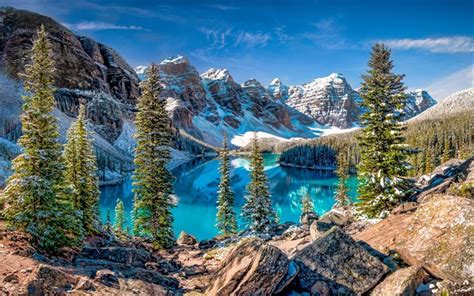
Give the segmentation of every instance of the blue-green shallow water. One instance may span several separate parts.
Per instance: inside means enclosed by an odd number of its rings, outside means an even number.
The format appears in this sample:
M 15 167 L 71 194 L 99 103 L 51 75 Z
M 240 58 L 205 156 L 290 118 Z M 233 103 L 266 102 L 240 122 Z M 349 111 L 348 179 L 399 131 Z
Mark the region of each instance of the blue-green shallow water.
M 195 236 L 200 240 L 214 237 L 217 233 L 215 226 L 217 188 L 219 181 L 218 169 L 220 162 L 217 158 L 209 160 L 195 160 L 176 168 L 173 172 L 176 178 L 174 187 L 178 202 L 177 207 L 173 208 L 175 234 L 178 235 L 182 230 Z M 264 156 L 265 169 L 269 182 L 274 207 L 277 212 L 282 223 L 289 221 L 297 222 L 301 213 L 300 208 L 301 196 L 308 190 L 314 202 L 317 213 L 321 215 L 330 210 L 334 203 L 334 195 L 339 180 L 333 173 L 311 170 L 281 167 L 276 163 L 278 155 L 268 154 Z M 102 221 L 106 220 L 107 211 L 110 210 L 112 222 L 114 218 L 114 208 L 119 197 L 123 200 L 129 223 L 131 219 L 130 214 L 133 207 L 133 196 L 130 178 L 120 185 L 101 187 L 100 209 Z M 240 214 L 240 209 L 244 202 L 245 187 L 249 180 L 249 159 L 239 157 L 231 159 L 231 176 L 232 184 L 236 197 L 236 212 Z M 355 200 L 357 181 L 355 177 L 351 177 L 348 182 L 350 197 Z M 239 219 L 239 226 L 243 225 Z

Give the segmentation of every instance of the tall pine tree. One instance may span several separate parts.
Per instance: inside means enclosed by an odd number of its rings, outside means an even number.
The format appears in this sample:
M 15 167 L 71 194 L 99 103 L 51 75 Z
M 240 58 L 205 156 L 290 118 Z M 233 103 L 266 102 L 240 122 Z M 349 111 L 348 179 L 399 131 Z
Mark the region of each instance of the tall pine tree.
M 251 180 L 247 188 L 246 202 L 242 209 L 242 215 L 247 225 L 248 229 L 258 234 L 268 234 L 277 222 L 277 216 L 272 207 L 270 194 L 267 183 L 268 183 L 264 170 L 263 156 L 259 149 L 257 135 L 255 134 L 253 141 L 253 150 L 252 150 L 250 167 L 251 171 L 250 176 Z
M 339 178 L 339 183 L 336 192 L 335 198 L 337 206 L 344 206 L 350 204 L 350 199 L 348 195 L 348 189 L 346 183 L 348 178 L 348 174 L 349 164 L 347 159 L 348 157 L 344 151 L 339 151 L 337 158 L 337 166 L 336 173 Z
M 65 174 L 65 180 L 70 189 L 70 192 L 74 208 L 82 213 L 82 223 L 85 233 L 89 234 L 93 234 L 97 231 L 98 221 L 98 205 L 99 193 L 97 171 L 96 158 L 90 136 L 86 126 L 85 107 L 81 104 L 77 120 L 70 127 L 67 134 L 67 142 L 64 148 L 63 155 L 66 167 Z
M 220 231 L 222 235 L 226 237 L 235 234 L 237 231 L 237 226 L 236 215 L 233 209 L 234 203 L 234 194 L 232 190 L 230 182 L 229 161 L 227 142 L 227 135 L 224 135 L 223 148 L 220 154 L 221 158 L 220 177 L 219 190 L 218 194 L 217 207 L 217 227 Z
M 173 192 L 172 176 L 165 166 L 171 158 L 169 147 L 171 140 L 170 121 L 165 109 L 166 101 L 159 97 L 160 83 L 157 66 L 153 64 L 148 68 L 146 80 L 141 83 L 142 93 L 138 101 L 138 110 L 135 121 L 136 127 L 136 136 L 137 145 L 135 151 L 135 170 L 133 175 L 134 183 L 134 234 L 150 239 L 157 248 L 169 248 L 174 242 L 174 237 L 172 225 L 173 219 L 171 210 L 173 206 L 171 196 Z
M 46 251 L 54 251 L 63 246 L 71 246 L 79 243 L 82 233 L 78 215 L 72 208 L 70 201 L 66 194 L 63 173 L 64 167 L 61 156 L 61 145 L 58 141 L 59 134 L 55 119 L 51 114 L 55 104 L 53 93 L 53 59 L 51 55 L 51 46 L 48 41 L 44 26 L 41 27 L 32 48 L 31 64 L 27 65 L 23 76 L 25 89 L 27 93 L 23 98 L 24 102 L 23 111 L 21 115 L 22 135 L 18 141 L 24 152 L 13 160 L 13 175 L 8 179 L 4 194 L 7 206 L 4 211 L 4 216 L 11 227 L 30 233 L 34 244 Z
M 126 222 L 125 218 L 125 214 L 124 205 L 122 200 L 118 200 L 117 204 L 115 208 L 115 229 L 116 233 L 123 233 Z
M 406 100 L 405 87 L 402 82 L 404 76 L 392 73 L 393 62 L 390 58 L 391 51 L 383 44 L 375 44 L 372 49 L 371 57 L 368 64 L 370 68 L 364 76 L 360 94 L 362 98 L 361 106 L 365 111 L 361 116 L 361 122 L 364 127 L 363 132 L 359 139 L 361 150 L 361 161 L 358 169 L 360 178 L 358 207 L 361 212 L 369 217 L 383 217 L 404 198 L 411 193 L 404 177 L 409 167 L 406 161 L 408 152 L 402 133 L 405 127 L 401 123 L 404 114 L 399 110 L 403 109 Z
M 311 198 L 309 191 L 307 191 L 303 196 L 301 202 L 301 209 L 303 214 L 313 213 L 315 212 L 314 208 L 314 204 L 312 199 Z

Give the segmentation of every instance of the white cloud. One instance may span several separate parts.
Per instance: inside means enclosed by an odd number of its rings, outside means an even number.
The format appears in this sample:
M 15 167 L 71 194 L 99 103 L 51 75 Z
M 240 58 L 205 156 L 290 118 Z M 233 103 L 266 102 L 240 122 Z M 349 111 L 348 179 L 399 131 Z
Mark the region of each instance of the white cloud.
M 384 40 L 380 41 L 392 48 L 401 49 L 422 49 L 430 51 L 436 53 L 444 52 L 444 53 L 467 52 L 474 52 L 474 39 L 470 37 L 460 36 L 456 36 L 452 37 L 433 38 L 417 39 L 396 39 Z
M 251 32 L 239 31 L 235 32 L 232 28 L 222 29 L 213 29 L 204 27 L 200 27 L 199 31 L 205 34 L 207 39 L 210 43 L 208 50 L 218 49 L 222 49 L 229 46 L 233 46 L 235 47 L 240 46 L 248 48 L 261 47 L 265 47 L 270 39 L 273 37 L 268 33 L 257 32 L 255 33 Z
M 432 97 L 440 101 L 452 94 L 458 91 L 473 87 L 474 87 L 474 64 L 467 67 L 457 71 L 443 78 L 436 81 L 426 88 Z
M 235 6 L 231 6 L 219 4 L 214 4 L 216 5 L 209 5 L 209 7 L 224 11 L 235 10 L 239 9 L 239 8 Z
M 235 42 L 235 46 L 242 45 L 248 48 L 259 47 L 265 47 L 270 39 L 271 39 L 270 35 L 267 33 L 263 33 L 259 32 L 255 33 L 247 32 L 241 32 L 237 37 Z
M 280 42 L 280 43 L 285 44 L 289 41 L 293 40 L 295 38 L 285 33 L 286 27 L 287 26 L 282 26 L 274 28 L 274 31 L 277 38 Z
M 315 31 L 303 33 L 302 37 L 312 41 L 318 45 L 325 48 L 332 49 L 341 49 L 349 47 L 346 41 L 342 36 L 341 33 L 343 30 L 335 21 L 335 20 L 331 18 L 329 19 L 324 19 L 312 24 L 316 29 Z
M 206 36 L 207 40 L 211 42 L 211 43 L 210 47 L 220 49 L 225 47 L 228 43 L 228 38 L 231 36 L 232 28 L 229 28 L 224 30 L 218 29 L 201 28 L 198 30 L 202 32 L 207 35 Z
M 83 31 L 87 31 L 108 30 L 147 30 L 142 27 L 134 25 L 127 26 L 123 25 L 119 25 L 110 23 L 93 21 L 83 21 L 78 23 L 72 24 L 63 24 L 67 27 L 74 30 Z

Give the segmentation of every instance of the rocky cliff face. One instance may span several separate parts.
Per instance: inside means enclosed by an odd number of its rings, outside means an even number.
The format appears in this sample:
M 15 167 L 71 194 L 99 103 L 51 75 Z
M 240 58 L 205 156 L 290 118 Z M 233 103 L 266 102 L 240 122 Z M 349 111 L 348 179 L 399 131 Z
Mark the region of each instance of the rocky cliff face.
M 253 78 L 239 85 L 226 69 L 211 69 L 200 75 L 185 57 L 167 58 L 159 64 L 163 85 L 161 96 L 167 100 L 167 109 L 172 120 L 175 147 L 194 154 L 209 149 L 206 144 L 220 146 L 225 132 L 231 139 L 256 130 L 280 138 L 301 137 L 305 138 L 318 136 L 317 130 L 325 125 L 346 128 L 357 123 L 359 111 L 357 104 L 359 97 L 341 74 L 335 74 L 301 85 L 287 87 L 280 79 L 274 79 L 268 88 Z M 101 160 L 101 171 L 115 171 L 117 167 L 130 168 L 131 153 L 134 145 L 132 134 L 134 129 L 133 122 L 136 101 L 139 95 L 139 81 L 144 78 L 146 67 L 140 66 L 134 71 L 114 49 L 83 36 L 78 36 L 52 19 L 35 13 L 9 8 L 0 8 L 0 89 L 2 93 L 0 117 L 0 136 L 12 142 L 17 141 L 21 131 L 19 117 L 22 102 L 20 98 L 22 90 L 19 74 L 23 71 L 38 27 L 43 23 L 48 32 L 56 68 L 55 80 L 58 115 L 64 130 L 77 114 L 80 103 L 85 104 L 91 129 L 95 132 L 94 136 L 102 146 L 96 144 Z M 432 105 L 433 101 L 426 92 L 417 92 L 410 95 L 409 116 L 419 113 Z
M 62 134 L 63 142 L 65 132 L 73 119 L 77 115 L 80 104 L 86 104 L 86 112 L 94 137 L 102 179 L 116 179 L 121 173 L 131 170 L 131 150 L 134 144 L 132 139 L 133 121 L 136 101 L 139 95 L 139 78 L 132 67 L 113 49 L 84 36 L 78 36 L 49 17 L 26 11 L 9 8 L 0 8 L 0 89 L 2 93 L 0 104 L 0 136 L 14 144 L 21 132 L 19 117 L 22 103 L 21 98 L 22 88 L 19 74 L 24 71 L 24 66 L 29 62 L 29 53 L 38 28 L 43 23 L 49 36 L 49 40 L 52 46 L 52 53 L 55 64 L 54 83 L 57 88 L 55 95 L 57 106 L 55 112 Z M 182 138 L 176 129 L 174 143 L 179 147 L 195 151 L 202 151 L 197 144 Z
M 417 115 L 434 106 L 437 102 L 429 95 L 427 91 L 420 89 L 414 91 L 408 92 L 407 100 L 405 108 L 404 107 L 405 118 L 411 118 Z
M 334 73 L 326 77 L 316 79 L 306 84 L 289 87 L 287 103 L 288 105 L 305 114 L 310 116 L 322 124 L 344 128 L 350 127 L 358 120 L 359 110 L 356 102 L 360 99 L 357 93 L 350 86 L 342 74 Z
M 272 82 L 269 88 L 276 97 L 286 100 L 287 104 L 293 107 L 297 110 L 313 118 L 318 122 L 322 124 L 343 128 L 347 128 L 351 127 L 358 122 L 358 117 L 362 111 L 358 104 L 361 99 L 359 95 L 348 83 L 342 74 L 334 73 L 326 77 L 316 79 L 311 82 L 300 85 L 293 86 L 288 88 L 282 84 L 280 80 L 276 79 Z M 409 119 L 421 113 L 435 105 L 436 101 L 424 90 L 418 89 L 407 93 L 406 107 L 402 110 L 406 114 L 405 118 Z
M 167 110 L 175 125 L 194 137 L 215 146 L 221 146 L 224 132 L 231 137 L 251 131 L 263 131 L 282 138 L 299 137 L 312 137 L 316 135 L 308 127 L 314 124 L 313 120 L 293 109 L 277 98 L 257 80 L 251 79 L 241 85 L 236 82 L 227 69 L 211 69 L 200 75 L 185 57 L 177 56 L 162 61 L 159 65 L 163 86 L 161 96 L 167 100 Z M 136 70 L 140 76 L 146 71 L 146 67 L 139 66 Z

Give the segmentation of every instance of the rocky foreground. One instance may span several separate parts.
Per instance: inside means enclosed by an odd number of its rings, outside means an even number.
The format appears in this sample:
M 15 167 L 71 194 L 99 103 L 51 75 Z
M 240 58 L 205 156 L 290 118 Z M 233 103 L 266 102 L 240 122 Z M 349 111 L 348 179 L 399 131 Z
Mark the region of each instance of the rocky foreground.
M 175 247 L 170 250 L 156 252 L 146 243 L 133 239 L 126 240 L 108 235 L 89 238 L 81 250 L 64 249 L 56 256 L 41 254 L 28 244 L 28 239 L 24 234 L 8 231 L 0 223 L 0 290 L 2 295 L 88 295 L 305 295 L 448 295 L 474 295 L 474 201 L 473 197 L 474 163 L 472 158 L 466 161 L 453 160 L 439 167 L 429 176 L 423 176 L 418 180 L 419 192 L 412 200 L 395 209 L 388 218 L 378 221 L 355 220 L 351 207 L 333 209 L 321 218 L 311 215 L 301 217 L 300 224 L 287 223 L 279 226 L 272 237 L 262 239 L 243 233 L 237 238 L 223 240 L 218 238 L 199 242 L 190 235 L 181 233 Z

